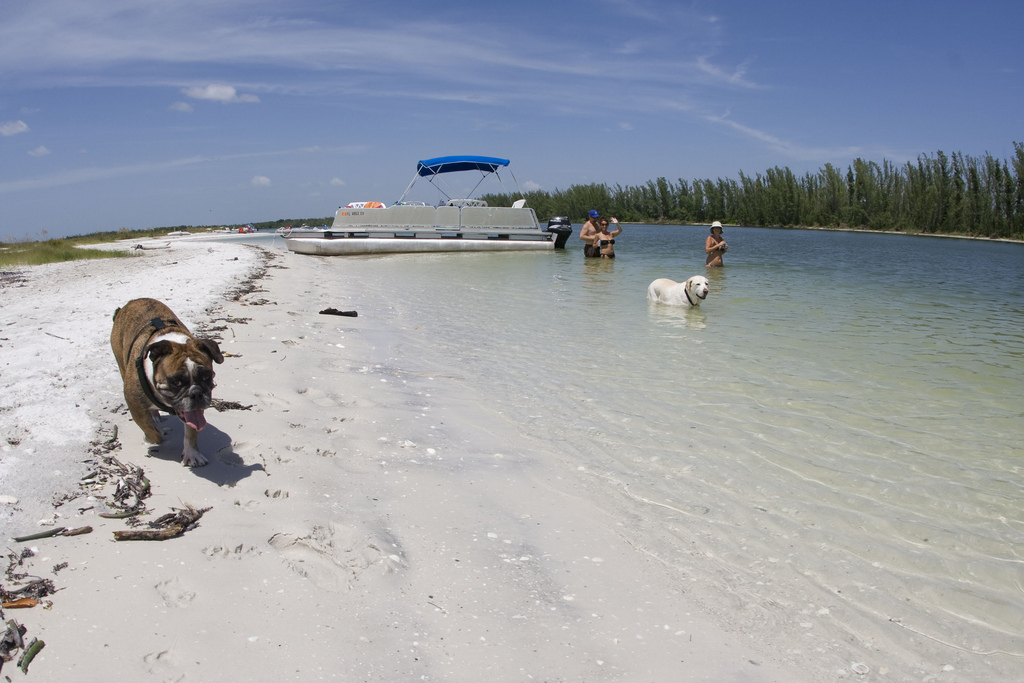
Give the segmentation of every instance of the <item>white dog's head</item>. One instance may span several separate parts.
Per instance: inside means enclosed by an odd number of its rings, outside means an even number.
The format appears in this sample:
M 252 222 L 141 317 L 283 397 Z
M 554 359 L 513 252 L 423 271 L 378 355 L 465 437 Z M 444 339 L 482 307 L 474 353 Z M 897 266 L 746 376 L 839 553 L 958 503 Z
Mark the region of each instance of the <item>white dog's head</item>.
M 709 286 L 707 278 L 703 276 L 694 276 L 685 281 L 685 288 L 689 296 L 695 303 L 706 298 L 709 292 Z

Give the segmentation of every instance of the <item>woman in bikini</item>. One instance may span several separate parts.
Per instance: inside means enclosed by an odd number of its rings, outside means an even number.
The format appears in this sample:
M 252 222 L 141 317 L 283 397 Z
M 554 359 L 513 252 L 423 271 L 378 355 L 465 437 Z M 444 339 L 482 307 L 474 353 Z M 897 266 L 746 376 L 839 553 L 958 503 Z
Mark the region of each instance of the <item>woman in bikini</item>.
M 718 267 L 724 265 L 722 258 L 728 247 L 722 236 L 723 229 L 722 224 L 718 221 L 714 221 L 710 229 L 711 235 L 706 238 L 705 251 L 707 255 L 706 262 L 706 267 Z
M 609 219 L 600 217 L 594 244 L 599 245 L 601 258 L 608 259 L 614 259 L 615 255 L 613 246 L 614 242 L 614 237 L 622 233 L 622 229 L 617 219 L 613 217 L 611 221 L 616 225 L 616 229 L 610 232 L 608 231 L 609 223 Z

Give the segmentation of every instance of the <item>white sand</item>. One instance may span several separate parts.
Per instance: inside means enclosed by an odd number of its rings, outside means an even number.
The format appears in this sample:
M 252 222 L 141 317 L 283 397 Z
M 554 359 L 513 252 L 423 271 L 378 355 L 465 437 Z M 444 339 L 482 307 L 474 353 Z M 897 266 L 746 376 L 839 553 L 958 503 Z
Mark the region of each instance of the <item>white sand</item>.
M 440 397 L 421 393 L 411 403 L 399 377 L 373 371 L 389 361 L 373 342 L 389 330 L 354 292 L 324 292 L 303 275 L 303 256 L 280 254 L 258 290 L 234 302 L 223 294 L 260 264 L 255 250 L 237 245 L 181 241 L 168 251 L 146 251 L 140 259 L 94 261 L 21 269 L 27 282 L 0 288 L 0 426 L 5 440 L 0 465 L 0 495 L 20 500 L 0 507 L 4 537 L 39 531 L 39 520 L 54 519 L 53 495 L 76 489 L 98 431 L 118 427 L 122 449 L 114 455 L 144 468 L 153 485 L 150 519 L 187 504 L 210 508 L 197 527 L 172 540 L 151 543 L 112 540 L 125 521 L 101 519 L 102 503 L 81 496 L 56 508 L 59 526 L 95 528 L 89 535 L 38 540 L 28 571 L 56 581 L 51 609 L 5 610 L 46 643 L 28 675 L 42 681 L 413 680 L 474 681 L 798 681 L 815 679 L 804 667 L 779 659 L 727 625 L 730 616 L 707 614 L 686 591 L 684 579 L 623 539 L 613 518 L 559 466 L 519 450 L 510 425 L 483 422 L 450 384 Z M 179 466 L 181 423 L 167 417 L 168 444 L 151 456 L 123 407 L 118 371 L 107 342 L 114 308 L 139 295 L 161 298 L 191 327 L 219 318 L 253 320 L 228 322 L 220 347 L 231 355 L 218 369 L 216 398 L 253 406 L 251 410 L 211 411 L 199 445 L 212 464 L 192 471 Z M 360 310 L 358 319 L 317 315 L 326 306 Z M 440 448 L 430 440 L 435 427 L 451 435 Z

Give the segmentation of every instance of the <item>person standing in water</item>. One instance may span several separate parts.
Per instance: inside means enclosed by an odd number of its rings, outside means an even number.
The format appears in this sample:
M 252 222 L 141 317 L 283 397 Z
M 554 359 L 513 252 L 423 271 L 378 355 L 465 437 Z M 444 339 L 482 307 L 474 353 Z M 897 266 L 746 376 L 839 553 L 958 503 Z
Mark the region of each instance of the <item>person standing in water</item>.
M 612 217 L 611 220 L 617 228 L 609 233 L 609 219 L 602 217 L 598 219 L 597 232 L 595 243 L 599 248 L 600 258 L 615 259 L 614 246 L 614 238 L 622 232 L 621 226 L 616 218 Z
M 580 233 L 579 238 L 585 242 L 584 251 L 585 258 L 593 258 L 600 257 L 600 248 L 596 243 L 597 228 L 600 216 L 597 210 L 593 209 L 589 211 L 588 220 L 582 227 Z
M 715 220 L 711 226 L 710 230 L 711 234 L 706 238 L 705 249 L 706 257 L 706 267 L 718 267 L 724 265 L 722 257 L 728 248 L 728 245 L 722 237 L 723 228 L 721 222 Z

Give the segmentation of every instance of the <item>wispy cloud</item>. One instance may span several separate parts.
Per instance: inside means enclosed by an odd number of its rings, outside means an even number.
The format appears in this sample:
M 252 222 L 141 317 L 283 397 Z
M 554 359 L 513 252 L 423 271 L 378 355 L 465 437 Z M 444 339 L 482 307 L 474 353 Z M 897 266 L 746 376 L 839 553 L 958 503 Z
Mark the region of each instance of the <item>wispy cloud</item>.
M 170 105 L 169 109 L 175 111 L 186 113 L 193 113 L 194 109 L 191 105 L 186 102 L 181 101 L 177 101 Z
M 18 120 L 16 121 L 11 121 L 0 123 L 0 135 L 7 136 L 11 136 L 29 131 L 29 126 L 24 121 Z
M 792 160 L 809 161 L 825 159 L 847 158 L 870 154 L 888 158 L 903 158 L 903 154 L 889 150 L 872 150 L 859 146 L 851 146 L 823 147 L 809 146 L 783 139 L 777 136 L 740 123 L 730 119 L 728 112 L 722 115 L 708 115 L 703 118 L 710 122 L 724 126 L 749 138 L 763 143 L 769 148 L 779 152 Z
M 49 149 L 41 145 L 28 152 L 29 155 L 35 157 L 41 157 L 49 155 L 51 153 Z
M 271 179 L 265 176 L 260 175 L 252 178 L 251 183 L 253 186 L 260 187 L 267 187 L 271 186 Z
M 710 63 L 707 57 L 702 56 L 698 59 L 696 64 L 698 69 L 705 74 L 710 76 L 716 81 L 720 83 L 737 86 L 745 88 L 753 88 L 762 87 L 746 79 L 747 63 L 742 63 L 730 72 L 723 68 Z
M 0 194 L 30 190 L 48 189 L 68 185 L 115 178 L 201 163 L 210 160 L 201 156 L 164 162 L 135 164 L 105 168 L 99 167 L 92 167 L 63 172 L 43 177 L 12 181 L 0 182 Z
M 338 187 L 346 185 L 344 181 L 336 177 L 335 177 L 333 178 L 332 178 L 329 184 L 332 186 Z
M 194 99 L 218 101 L 222 103 L 257 103 L 261 100 L 256 96 L 251 94 L 239 94 L 233 86 L 221 84 L 213 84 L 201 87 L 190 87 L 182 90 L 183 94 Z
M 358 20 L 359 31 L 352 31 L 351 16 L 345 22 L 325 11 L 315 20 L 294 16 L 300 10 L 261 1 L 202 3 L 191 0 L 140 5 L 124 0 L 80 4 L 66 0 L 39 0 L 17 9 L 17 28 L 0 26 L 0 61 L 21 78 L 32 78 L 32 87 L 55 83 L 82 85 L 148 85 L 133 66 L 146 65 L 144 73 L 161 72 L 163 80 L 176 73 L 185 79 L 195 65 L 208 65 L 229 73 L 261 66 L 260 74 L 287 74 L 260 87 L 279 92 L 344 91 L 373 82 L 373 91 L 501 106 L 511 101 L 553 101 L 556 96 L 603 84 L 613 101 L 626 99 L 637 85 L 752 85 L 743 65 L 735 69 L 719 66 L 698 54 L 714 54 L 713 39 L 706 38 L 708 19 L 691 10 L 643 0 L 606 0 L 604 9 L 632 22 L 621 38 L 612 38 L 606 47 L 503 25 L 498 36 L 485 18 L 473 17 L 459 24 L 460 41 L 451 41 L 451 22 L 410 16 L 403 21 Z M 258 103 L 252 87 L 241 93 L 236 83 L 189 85 L 182 91 L 188 98 L 226 103 Z

